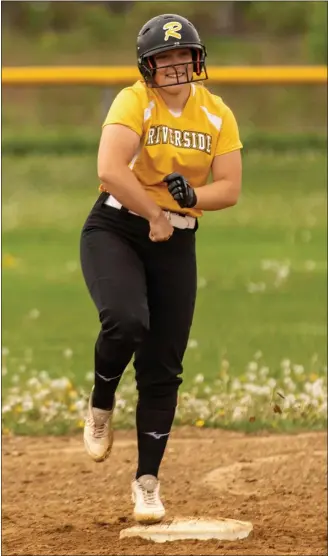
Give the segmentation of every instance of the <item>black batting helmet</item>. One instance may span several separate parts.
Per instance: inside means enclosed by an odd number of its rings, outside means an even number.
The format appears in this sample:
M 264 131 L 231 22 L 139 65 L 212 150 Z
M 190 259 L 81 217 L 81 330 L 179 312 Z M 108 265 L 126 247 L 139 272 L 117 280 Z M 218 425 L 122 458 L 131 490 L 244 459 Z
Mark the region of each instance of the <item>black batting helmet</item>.
M 137 48 L 138 68 L 146 83 L 154 87 L 158 86 L 154 83 L 154 78 L 156 71 L 156 66 L 153 56 L 160 53 L 177 48 L 190 48 L 192 55 L 193 72 L 198 78 L 193 77 L 190 81 L 186 72 L 186 82 L 204 80 L 208 78 L 205 62 L 207 54 L 205 46 L 202 44 L 198 33 L 193 24 L 185 18 L 174 14 L 164 14 L 155 17 L 150 20 L 143 26 L 138 35 L 137 40 Z M 170 64 L 170 68 L 175 66 Z

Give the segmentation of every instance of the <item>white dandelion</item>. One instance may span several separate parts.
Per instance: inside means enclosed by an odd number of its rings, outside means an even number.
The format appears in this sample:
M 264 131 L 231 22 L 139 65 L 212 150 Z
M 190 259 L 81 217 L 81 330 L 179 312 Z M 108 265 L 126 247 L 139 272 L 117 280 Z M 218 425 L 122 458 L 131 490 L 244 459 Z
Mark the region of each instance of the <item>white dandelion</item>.
M 70 348 L 66 348 L 63 352 L 63 356 L 68 359 L 70 359 L 73 355 L 73 350 Z
M 188 348 L 191 349 L 196 349 L 198 346 L 198 341 L 195 339 L 190 339 L 188 343 Z
M 37 309 L 36 308 L 32 309 L 29 313 L 28 316 L 31 320 L 35 320 L 39 318 L 40 314 L 40 311 Z

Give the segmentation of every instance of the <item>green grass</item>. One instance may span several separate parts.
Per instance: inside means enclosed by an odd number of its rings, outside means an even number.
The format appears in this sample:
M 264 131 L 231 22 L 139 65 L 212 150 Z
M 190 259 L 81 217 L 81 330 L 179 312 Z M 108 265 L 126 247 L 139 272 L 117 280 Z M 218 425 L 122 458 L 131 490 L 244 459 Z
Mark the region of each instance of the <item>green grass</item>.
M 287 359 L 304 367 L 304 380 L 309 380 L 310 375 L 323 376 L 326 356 L 326 163 L 324 155 L 314 153 L 276 156 L 253 153 L 244 157 L 243 193 L 239 204 L 231 210 L 206 214 L 201 220 L 197 236 L 199 287 L 195 318 L 190 337 L 192 341 L 186 354 L 183 391 L 191 390 L 197 373 L 205 376 L 205 384 L 212 386 L 220 375 L 224 358 L 229 361 L 229 376 L 239 377 L 244 375 L 256 352 L 262 351 L 261 364 L 269 367 L 271 377 L 282 378 L 281 361 Z M 12 387 L 12 377 L 19 374 L 19 382 L 45 369 L 51 378 L 67 376 L 78 386 L 90 387 L 85 375 L 93 368 L 93 345 L 98 333 L 98 316 L 85 287 L 79 267 L 79 241 L 80 229 L 97 195 L 96 161 L 92 156 L 70 157 L 32 156 L 20 159 L 4 156 L 3 161 L 3 269 L 2 273 L 3 327 L 3 345 L 10 351 L 6 358 L 7 373 L 3 378 L 3 397 Z M 71 357 L 64 354 L 67 349 L 74 351 Z

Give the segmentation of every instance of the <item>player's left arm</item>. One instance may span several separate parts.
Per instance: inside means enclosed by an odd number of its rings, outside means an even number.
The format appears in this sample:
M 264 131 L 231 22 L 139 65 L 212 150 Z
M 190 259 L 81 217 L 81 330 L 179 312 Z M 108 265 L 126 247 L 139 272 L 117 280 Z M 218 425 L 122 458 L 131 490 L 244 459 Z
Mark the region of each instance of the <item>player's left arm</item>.
M 241 152 L 242 144 L 239 137 L 239 132 L 237 123 L 233 113 L 229 107 L 225 105 L 225 110 L 222 120 L 222 124 L 211 169 L 213 182 L 200 188 L 196 189 L 197 202 L 195 207 L 204 210 L 218 210 L 234 206 L 237 202 L 241 191 L 242 177 L 242 165 Z
M 222 125 L 217 143 L 211 168 L 213 182 L 212 183 L 193 189 L 191 184 L 181 175 L 176 173 L 171 174 L 164 179 L 168 184 L 168 188 L 174 199 L 178 202 L 181 207 L 193 207 L 207 211 L 219 210 L 233 206 L 237 203 L 241 191 L 242 175 L 242 167 L 241 152 L 242 144 L 239 137 L 238 127 L 234 115 L 230 109 L 225 105 L 225 111 L 222 120 Z
M 197 199 L 195 207 L 199 209 L 210 211 L 215 210 L 219 210 L 233 206 L 237 203 L 241 191 L 242 177 L 242 162 L 240 149 L 224 154 L 215 156 L 212 166 L 212 176 L 213 182 L 195 190 Z

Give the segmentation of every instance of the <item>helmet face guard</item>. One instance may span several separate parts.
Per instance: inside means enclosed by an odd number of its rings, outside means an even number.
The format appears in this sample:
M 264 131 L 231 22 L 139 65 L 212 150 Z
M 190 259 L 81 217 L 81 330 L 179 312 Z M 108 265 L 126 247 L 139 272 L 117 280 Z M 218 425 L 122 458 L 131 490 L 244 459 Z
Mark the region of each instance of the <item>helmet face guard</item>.
M 205 81 L 208 77 L 205 60 L 207 54 L 205 46 L 201 42 L 197 31 L 191 22 L 180 16 L 165 14 L 154 18 L 145 24 L 139 33 L 137 43 L 138 68 L 147 85 L 153 88 L 165 87 L 184 84 L 197 81 Z M 192 56 L 192 61 L 175 64 L 169 64 L 162 66 L 158 66 L 158 69 L 169 68 L 174 70 L 177 78 L 176 82 L 163 85 L 158 85 L 155 79 L 157 68 L 156 66 L 155 55 L 161 53 L 177 49 L 184 49 L 190 48 Z M 179 68 L 179 72 L 184 65 L 184 69 L 185 77 L 179 77 L 177 68 Z M 189 79 L 190 69 L 190 65 L 193 69 L 191 77 Z
M 200 49 L 196 49 L 192 50 L 192 62 L 181 62 L 177 64 L 169 64 L 157 67 L 153 56 L 147 56 L 142 59 L 138 65 L 140 71 L 147 85 L 153 88 L 160 88 L 184 84 L 197 81 L 202 81 L 208 79 L 207 69 L 205 63 L 205 54 L 200 51 Z M 177 81 L 174 83 L 170 83 L 162 85 L 158 85 L 155 80 L 155 77 L 157 69 L 164 69 L 169 68 L 175 70 Z M 179 74 L 184 67 L 184 77 L 179 77 L 178 70 L 179 67 Z M 192 68 L 192 73 L 191 78 L 189 78 L 190 68 Z

